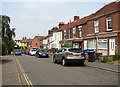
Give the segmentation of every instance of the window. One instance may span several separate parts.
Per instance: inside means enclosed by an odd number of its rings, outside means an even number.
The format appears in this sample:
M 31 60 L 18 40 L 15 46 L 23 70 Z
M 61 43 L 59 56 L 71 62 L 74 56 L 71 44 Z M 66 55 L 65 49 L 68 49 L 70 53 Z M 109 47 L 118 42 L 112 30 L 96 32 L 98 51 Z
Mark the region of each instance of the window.
M 106 19 L 107 23 L 107 31 L 111 31 L 112 29 L 112 19 L 113 18 L 109 17 Z
M 99 40 L 98 41 L 98 49 L 107 49 L 108 47 L 108 40 L 106 39 L 101 39 Z
M 58 52 L 59 53 L 63 51 L 63 49 L 58 49 L 57 53 Z
M 95 49 L 96 47 L 96 43 L 95 39 L 90 39 L 92 40 L 88 40 L 88 48 L 91 49 Z
M 78 27 L 79 31 L 79 37 L 82 37 L 82 26 L 80 26 Z
M 79 43 L 73 43 L 73 48 L 79 48 Z
M 95 22 L 94 20 L 94 29 L 95 33 L 98 33 L 99 31 L 99 23 L 97 19 Z
M 64 30 L 64 39 L 66 39 L 66 30 Z
M 76 28 L 73 28 L 73 38 L 77 37 L 76 36 Z

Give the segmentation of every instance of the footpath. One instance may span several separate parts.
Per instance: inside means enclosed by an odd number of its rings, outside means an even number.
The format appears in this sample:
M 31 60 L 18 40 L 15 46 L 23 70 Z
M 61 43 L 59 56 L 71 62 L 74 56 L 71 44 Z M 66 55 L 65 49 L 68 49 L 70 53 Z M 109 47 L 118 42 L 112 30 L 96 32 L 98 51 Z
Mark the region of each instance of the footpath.
M 9 56 L 3 56 L 1 57 L 2 65 L 2 83 L 3 87 L 5 85 L 19 85 L 20 87 L 21 84 L 21 80 L 20 79 L 18 70 L 17 65 L 15 59 L 16 58 L 12 55 L 7 55 Z
M 89 62 L 86 60 L 85 62 L 86 66 L 100 69 L 109 71 L 113 72 L 120 73 L 120 67 L 119 69 L 120 65 L 115 64 L 101 63 L 97 61 L 93 62 Z
M 17 64 L 14 56 L 12 55 L 7 55 L 9 56 L 5 56 L 1 57 L 1 58 L 0 62 L 1 61 L 3 62 L 1 63 L 0 64 L 2 64 L 2 83 L 3 87 L 5 85 L 19 85 L 19 86 L 23 84 L 20 78 L 20 73 L 18 72 L 19 70 L 17 66 L 19 64 Z M 119 68 L 118 70 L 119 66 L 120 65 L 110 64 L 102 63 L 95 61 L 97 62 L 89 62 L 86 60 L 85 62 L 86 66 L 99 69 L 105 70 L 116 73 L 120 73 L 119 69 L 120 70 Z

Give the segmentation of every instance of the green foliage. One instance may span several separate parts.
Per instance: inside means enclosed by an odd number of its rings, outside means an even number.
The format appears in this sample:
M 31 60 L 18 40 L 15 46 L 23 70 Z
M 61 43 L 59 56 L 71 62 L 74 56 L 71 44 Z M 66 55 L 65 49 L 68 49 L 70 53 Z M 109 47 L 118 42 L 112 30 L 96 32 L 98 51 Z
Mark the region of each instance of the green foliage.
M 109 59 L 108 62 L 110 64 L 114 64 L 114 63 L 113 59 Z
M 67 48 L 72 47 L 69 43 L 66 43 L 61 46 L 63 48 Z
M 120 60 L 120 54 L 118 53 L 116 53 L 113 57 L 113 59 L 114 61 L 119 60 Z
M 114 61 L 110 61 L 112 62 L 109 62 L 109 64 L 114 64 Z
M 0 41 L 0 55 L 5 55 L 7 51 L 7 48 L 5 47 L 7 47 L 5 43 L 2 41 Z
M 0 23 L 2 23 L 1 29 L 2 27 L 0 35 L 2 39 L 2 44 L 1 42 L 2 50 L 2 54 L 11 53 L 11 51 L 13 51 L 15 43 L 13 39 L 11 38 L 15 37 L 15 28 L 13 29 L 10 28 L 10 22 L 11 20 L 9 16 L 4 15 L 0 15 Z
M 105 63 L 114 64 L 114 63 L 113 59 L 109 58 L 106 56 L 105 55 L 101 61 L 103 63 Z
M 108 61 L 108 60 L 107 56 L 103 56 L 105 57 L 100 61 L 103 63 L 107 63 Z

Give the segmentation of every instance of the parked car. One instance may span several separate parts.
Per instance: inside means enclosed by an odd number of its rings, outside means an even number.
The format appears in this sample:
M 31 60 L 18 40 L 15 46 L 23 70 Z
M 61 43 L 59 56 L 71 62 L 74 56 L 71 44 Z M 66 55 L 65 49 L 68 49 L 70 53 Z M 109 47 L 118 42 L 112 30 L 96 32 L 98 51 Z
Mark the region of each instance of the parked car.
M 22 55 L 22 52 L 20 50 L 16 50 L 18 51 L 15 51 L 15 55 Z
M 53 57 L 53 61 L 54 63 L 61 62 L 63 66 L 67 65 L 67 63 L 72 62 L 78 63 L 82 65 L 84 65 L 85 57 L 85 56 L 81 49 L 77 48 L 62 48 L 60 49 L 56 52 L 54 53 Z
M 28 55 L 29 55 L 29 51 L 31 50 L 25 50 L 25 54 Z
M 45 50 L 37 50 L 36 55 L 36 57 L 39 57 L 37 58 L 42 57 L 49 57 L 48 52 Z
M 36 53 L 36 49 L 31 49 L 29 52 L 30 55 L 35 55 Z

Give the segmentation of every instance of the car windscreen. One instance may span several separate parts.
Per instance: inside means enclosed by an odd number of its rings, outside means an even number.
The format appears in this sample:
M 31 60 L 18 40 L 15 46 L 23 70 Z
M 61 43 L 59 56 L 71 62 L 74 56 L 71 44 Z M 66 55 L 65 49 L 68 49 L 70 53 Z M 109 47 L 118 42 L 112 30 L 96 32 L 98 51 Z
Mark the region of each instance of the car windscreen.
M 81 49 L 68 49 L 68 51 L 76 53 L 81 53 L 82 52 Z
M 35 50 L 30 50 L 33 51 L 37 51 Z
M 41 50 L 38 52 L 48 52 L 45 50 Z

